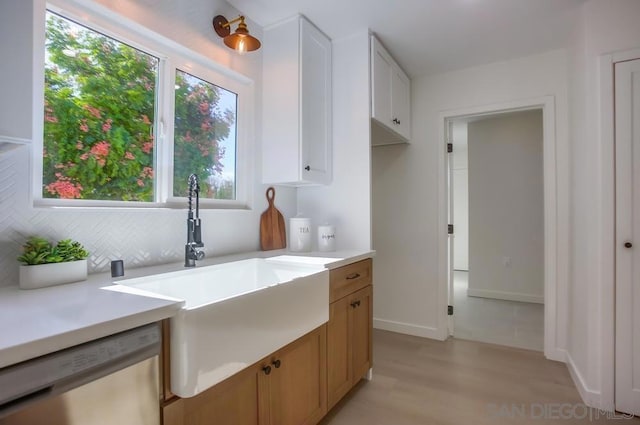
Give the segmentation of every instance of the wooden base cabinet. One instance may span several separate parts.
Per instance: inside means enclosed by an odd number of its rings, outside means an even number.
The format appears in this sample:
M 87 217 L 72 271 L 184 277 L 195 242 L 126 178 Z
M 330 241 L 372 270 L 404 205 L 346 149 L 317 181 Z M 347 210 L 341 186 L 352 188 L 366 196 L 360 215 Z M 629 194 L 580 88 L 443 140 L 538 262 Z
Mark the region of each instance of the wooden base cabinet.
M 233 376 L 192 398 L 181 399 L 171 394 L 168 380 L 163 381 L 164 395 L 162 413 L 163 425 L 314 425 L 367 374 L 372 366 L 372 259 L 367 259 L 335 269 L 330 271 L 329 322 L 307 334 Z M 165 322 L 163 361 L 165 378 L 169 376 L 169 342 L 168 326 Z
M 163 425 L 314 425 L 327 413 L 326 364 L 326 325 L 323 325 L 261 361 L 194 397 L 185 399 L 178 399 L 165 405 L 163 409 Z
M 268 412 L 268 421 L 262 422 L 272 425 L 315 425 L 327 413 L 326 364 L 326 325 L 294 342 L 276 353 L 270 360 L 271 374 L 262 373 L 259 380 L 261 397 L 263 404 L 261 411 Z
M 327 333 L 328 406 L 330 410 L 372 367 L 372 300 L 371 260 L 365 260 L 335 270 L 331 272 L 330 288 L 331 300 Z

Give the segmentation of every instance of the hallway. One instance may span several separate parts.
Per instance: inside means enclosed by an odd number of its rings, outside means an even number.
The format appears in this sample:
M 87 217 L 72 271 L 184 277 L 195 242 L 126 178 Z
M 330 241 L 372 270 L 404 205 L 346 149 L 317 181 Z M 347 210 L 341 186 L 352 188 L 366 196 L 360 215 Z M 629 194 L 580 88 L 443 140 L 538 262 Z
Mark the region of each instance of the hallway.
M 454 338 L 485 342 L 519 348 L 542 351 L 544 347 L 544 304 L 511 301 L 467 296 L 469 273 L 465 271 L 454 271 Z

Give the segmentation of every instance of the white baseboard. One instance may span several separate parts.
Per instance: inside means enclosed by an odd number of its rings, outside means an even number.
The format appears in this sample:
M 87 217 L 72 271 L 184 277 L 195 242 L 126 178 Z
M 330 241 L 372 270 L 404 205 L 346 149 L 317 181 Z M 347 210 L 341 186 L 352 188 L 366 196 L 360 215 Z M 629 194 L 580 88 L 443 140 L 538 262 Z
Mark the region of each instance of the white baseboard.
M 558 348 L 554 348 L 546 349 L 546 346 L 545 349 L 544 354 L 547 359 L 560 362 L 566 363 L 567 361 L 567 355 L 566 350 Z
M 482 289 L 468 288 L 467 295 L 477 297 L 498 299 L 522 302 L 538 303 L 543 304 L 544 302 L 544 296 L 540 296 L 528 294 L 512 292 L 490 290 Z
M 566 352 L 565 355 L 567 367 L 574 383 L 584 403 L 588 406 L 598 409 L 607 410 L 606 406 L 602 406 L 602 400 L 601 393 L 588 387 L 583 377 L 572 358 L 569 352 Z
M 417 325 L 413 324 L 381 319 L 373 318 L 373 328 L 384 330 L 422 337 L 433 339 L 442 340 L 447 339 L 442 337 L 441 332 L 436 328 Z

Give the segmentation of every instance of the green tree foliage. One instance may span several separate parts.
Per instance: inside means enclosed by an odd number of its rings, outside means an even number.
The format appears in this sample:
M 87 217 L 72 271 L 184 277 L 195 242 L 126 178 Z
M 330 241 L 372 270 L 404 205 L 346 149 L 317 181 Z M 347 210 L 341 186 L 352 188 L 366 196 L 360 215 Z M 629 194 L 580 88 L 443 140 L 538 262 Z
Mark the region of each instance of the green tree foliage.
M 221 176 L 223 170 L 221 160 L 225 154 L 225 150 L 219 142 L 229 137 L 230 129 L 235 120 L 235 115 L 230 109 L 222 110 L 218 107 L 222 89 L 179 70 L 176 74 L 174 145 L 174 196 L 184 196 L 188 189 L 188 176 L 193 173 L 199 175 L 202 196 L 209 198 L 226 199 L 234 199 L 233 181 L 225 180 L 216 185 L 216 176 Z
M 158 60 L 153 57 L 107 37 L 71 23 L 53 14 L 48 14 L 46 35 L 47 55 L 45 70 L 45 106 L 43 176 L 43 197 L 108 200 L 153 201 L 153 123 L 155 107 L 155 90 Z
M 159 59 L 48 12 L 47 16 L 46 41 L 43 181 L 43 196 L 53 198 L 136 201 L 154 201 L 154 119 L 156 108 L 156 89 Z M 218 97 L 216 87 L 204 82 L 184 85 L 185 95 L 176 107 L 180 109 L 180 128 L 176 132 L 176 188 L 176 196 L 184 196 L 187 176 L 195 171 L 204 182 L 220 177 L 222 170 L 220 160 L 224 153 L 218 146 L 218 140 L 229 135 L 229 127 L 236 119 L 230 111 L 220 112 L 217 106 Z

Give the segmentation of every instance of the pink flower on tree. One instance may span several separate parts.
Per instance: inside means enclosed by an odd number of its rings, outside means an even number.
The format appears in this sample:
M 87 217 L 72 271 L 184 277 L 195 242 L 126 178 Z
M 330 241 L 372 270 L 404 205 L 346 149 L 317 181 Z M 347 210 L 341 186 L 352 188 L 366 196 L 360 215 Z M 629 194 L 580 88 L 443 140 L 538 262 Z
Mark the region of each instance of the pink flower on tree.
M 82 119 L 80 126 L 81 127 L 79 127 L 81 131 L 85 132 L 85 133 L 89 131 L 89 128 L 87 124 L 87 120 L 86 119 Z
M 81 141 L 79 139 L 76 144 L 76 148 L 79 150 L 82 150 L 84 146 L 83 145 Z
M 144 187 L 144 183 L 141 179 L 137 179 L 137 185 L 141 187 Z
M 152 178 L 154 175 L 154 170 L 150 167 L 144 167 L 142 171 L 141 176 L 143 178 Z
M 45 117 L 44 117 L 46 122 L 55 123 L 59 122 L 57 118 L 54 114 L 54 113 L 53 109 L 48 106 L 48 103 L 46 103 L 45 110 Z
M 145 124 L 150 125 L 151 123 L 151 122 L 148 117 L 148 116 L 143 114 L 142 117 L 142 122 Z
M 111 129 L 112 119 L 108 119 L 104 124 L 103 122 L 102 128 L 103 132 L 107 132 Z
M 109 143 L 105 141 L 101 141 L 95 145 L 91 148 L 90 152 L 97 157 L 106 157 L 109 153 L 110 148 L 110 144 Z
M 127 151 L 125 154 L 125 159 L 132 160 L 136 159 L 135 158 L 135 157 L 132 153 Z
M 205 101 L 206 102 L 201 102 L 199 105 L 199 110 L 201 114 L 206 115 L 209 113 L 209 103 Z
M 58 180 L 49 184 L 44 187 L 49 193 L 57 196 L 62 199 L 76 199 L 81 198 L 81 191 L 83 190 L 82 186 L 78 183 L 74 183 L 67 177 L 55 175 L 58 177 Z
M 152 151 L 153 147 L 153 142 L 145 142 L 142 146 L 142 148 L 141 148 L 144 153 L 148 154 Z
M 84 161 L 88 159 L 89 155 L 89 153 L 85 153 L 81 155 L 80 158 L 80 159 Z
M 101 117 L 101 112 L 96 108 L 90 105 L 85 105 L 84 108 L 89 111 L 90 114 L 96 118 L 100 119 Z

